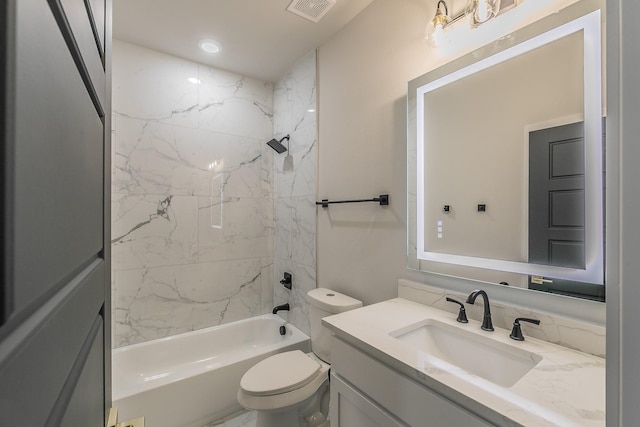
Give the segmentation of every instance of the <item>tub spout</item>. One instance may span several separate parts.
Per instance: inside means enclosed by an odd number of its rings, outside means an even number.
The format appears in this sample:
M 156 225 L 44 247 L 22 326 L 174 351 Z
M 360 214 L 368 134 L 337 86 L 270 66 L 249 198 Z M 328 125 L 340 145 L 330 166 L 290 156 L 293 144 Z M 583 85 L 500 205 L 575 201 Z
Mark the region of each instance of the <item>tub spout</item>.
M 276 306 L 275 308 L 274 306 L 272 313 L 275 314 L 279 311 L 282 310 L 290 311 L 290 307 L 288 303 L 285 304 Z

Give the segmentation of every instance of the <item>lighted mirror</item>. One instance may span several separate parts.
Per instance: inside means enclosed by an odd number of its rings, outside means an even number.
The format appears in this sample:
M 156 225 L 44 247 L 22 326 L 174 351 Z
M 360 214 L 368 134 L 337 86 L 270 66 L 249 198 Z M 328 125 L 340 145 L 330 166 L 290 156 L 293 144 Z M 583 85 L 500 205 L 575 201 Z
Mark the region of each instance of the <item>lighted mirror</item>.
M 581 16 L 569 11 L 536 23 L 409 83 L 408 152 L 408 237 L 409 267 L 418 269 L 514 286 L 596 299 L 604 298 L 604 127 L 602 101 L 601 10 L 595 10 Z

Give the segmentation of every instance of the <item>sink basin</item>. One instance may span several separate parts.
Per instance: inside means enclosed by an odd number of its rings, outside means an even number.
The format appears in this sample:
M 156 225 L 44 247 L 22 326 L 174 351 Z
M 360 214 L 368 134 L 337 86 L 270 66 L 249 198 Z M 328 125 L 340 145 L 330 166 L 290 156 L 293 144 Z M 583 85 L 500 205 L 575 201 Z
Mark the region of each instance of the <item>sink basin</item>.
M 542 357 L 536 354 L 473 332 L 432 319 L 428 319 L 416 324 L 391 332 L 391 336 L 417 349 L 458 368 L 504 387 L 511 387 L 541 361 Z

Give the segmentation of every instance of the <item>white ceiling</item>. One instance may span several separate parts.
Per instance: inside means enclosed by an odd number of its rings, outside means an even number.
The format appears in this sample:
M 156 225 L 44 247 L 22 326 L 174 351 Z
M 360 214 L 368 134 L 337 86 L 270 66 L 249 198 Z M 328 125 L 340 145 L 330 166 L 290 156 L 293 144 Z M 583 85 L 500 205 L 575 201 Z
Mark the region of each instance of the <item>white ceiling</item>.
M 285 74 L 297 60 L 327 40 L 374 0 L 338 0 L 320 22 L 316 24 L 286 10 L 292 0 L 113 0 L 113 31 L 116 38 L 218 68 L 257 78 L 264 81 L 275 82 Z M 216 40 L 221 46 L 222 51 L 214 55 L 206 54 L 198 48 L 197 41 L 204 38 Z

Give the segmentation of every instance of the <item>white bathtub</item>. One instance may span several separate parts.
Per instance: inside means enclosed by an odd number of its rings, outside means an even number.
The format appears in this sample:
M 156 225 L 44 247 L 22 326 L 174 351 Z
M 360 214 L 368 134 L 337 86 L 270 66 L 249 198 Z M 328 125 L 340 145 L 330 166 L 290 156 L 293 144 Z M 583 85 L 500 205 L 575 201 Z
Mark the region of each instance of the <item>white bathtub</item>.
M 286 323 L 286 335 L 280 336 L 279 329 L 286 321 L 276 315 L 269 314 L 227 324 L 120 348 L 113 350 L 113 406 L 118 408 L 120 422 L 141 416 L 145 417 L 146 427 L 198 427 L 240 410 L 236 395 L 242 375 L 257 362 L 273 354 L 298 349 L 307 352 L 311 351 L 309 337 L 293 326 Z

